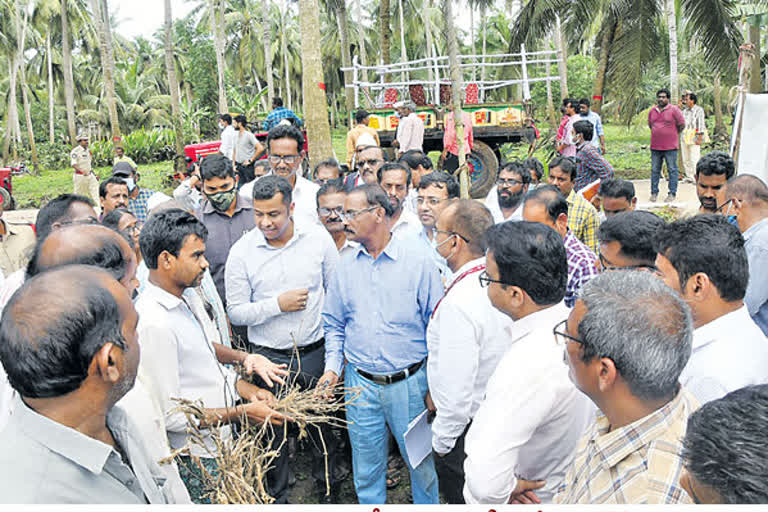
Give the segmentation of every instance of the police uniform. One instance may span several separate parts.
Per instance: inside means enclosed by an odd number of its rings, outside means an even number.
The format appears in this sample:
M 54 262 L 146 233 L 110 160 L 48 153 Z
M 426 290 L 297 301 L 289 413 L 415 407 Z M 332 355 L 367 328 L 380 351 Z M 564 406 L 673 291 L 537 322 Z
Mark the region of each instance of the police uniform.
M 32 250 L 36 242 L 36 236 L 31 226 L 25 223 L 14 223 L 0 220 L 5 225 L 5 234 L 0 235 L 0 269 L 5 276 L 8 276 L 17 270 L 26 266 Z
M 91 162 L 92 158 L 90 150 L 81 146 L 79 144 L 72 149 L 70 155 L 72 167 L 78 166 L 73 175 L 74 193 L 88 197 L 92 199 L 96 205 L 99 205 L 99 200 L 98 181 L 91 169 Z

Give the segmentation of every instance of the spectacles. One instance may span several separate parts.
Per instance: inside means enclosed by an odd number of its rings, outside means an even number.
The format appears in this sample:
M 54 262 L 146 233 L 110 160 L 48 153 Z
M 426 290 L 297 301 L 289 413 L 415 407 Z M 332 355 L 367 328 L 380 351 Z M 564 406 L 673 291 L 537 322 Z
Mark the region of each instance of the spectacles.
M 350 210 L 344 211 L 339 214 L 342 220 L 346 221 L 353 220 L 363 213 L 371 211 L 375 209 L 379 208 L 379 206 L 372 206 L 358 211 Z
M 291 164 L 295 163 L 297 160 L 301 158 L 301 155 L 269 155 L 269 162 L 272 164 L 277 164 L 282 161 L 286 163 Z
M 584 345 L 584 341 L 579 338 L 573 337 L 567 333 L 567 318 L 556 325 L 553 329 L 553 334 L 555 339 L 555 343 L 559 346 L 564 346 L 567 344 L 568 340 Z
M 464 236 L 459 233 L 451 231 L 447 231 L 435 229 L 434 232 L 437 233 L 441 233 L 445 234 L 450 237 L 452 236 L 456 236 L 460 238 L 466 242 L 466 243 L 470 243 L 470 240 L 468 239 Z
M 449 199 L 442 199 L 431 197 L 426 198 L 422 197 L 417 197 L 416 200 L 417 205 L 422 206 L 425 202 L 431 206 L 436 206 L 445 201 Z
M 648 264 L 642 264 L 625 266 L 621 267 L 613 265 L 601 254 L 599 254 L 600 265 L 603 271 L 640 270 L 645 270 L 655 274 L 659 274 L 660 272 L 658 268 L 654 265 Z
M 87 217 L 83 219 L 62 222 L 59 224 L 63 226 L 70 225 L 95 225 L 100 224 L 97 218 L 91 217 Z
M 489 277 L 487 271 L 482 271 L 478 276 L 481 287 L 486 288 L 492 283 L 496 283 L 504 285 L 509 285 L 501 280 L 496 280 Z
M 715 210 L 717 211 L 715 212 L 722 213 L 724 208 L 727 206 L 729 206 L 728 210 L 726 211 L 725 215 L 728 215 L 730 212 L 730 207 L 729 205 L 733 204 L 733 197 L 725 202 Z
M 498 178 L 497 181 L 497 185 L 502 186 L 516 186 L 522 184 L 523 184 L 523 182 L 519 180 L 515 179 L 506 179 Z
M 323 208 L 325 207 L 318 208 L 318 213 L 320 217 L 326 218 L 330 216 L 331 214 L 335 214 L 341 218 L 344 214 L 343 206 L 339 206 L 334 208 Z
M 380 163 L 384 161 L 380 159 L 370 159 L 368 160 L 359 160 L 358 163 L 358 167 L 361 168 L 367 165 L 371 166 L 371 167 L 375 166 Z

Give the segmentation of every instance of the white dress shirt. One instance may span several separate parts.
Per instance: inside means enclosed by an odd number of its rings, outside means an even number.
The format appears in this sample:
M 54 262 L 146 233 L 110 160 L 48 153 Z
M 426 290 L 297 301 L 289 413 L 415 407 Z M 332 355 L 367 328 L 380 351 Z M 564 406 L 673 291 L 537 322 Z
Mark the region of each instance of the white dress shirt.
M 485 399 L 476 414 L 465 441 L 466 452 L 464 497 L 468 503 L 505 504 L 517 484 L 517 478 L 528 480 L 546 480 L 545 486 L 535 491 L 543 503 L 550 503 L 571 462 L 579 439 L 595 416 L 595 408 L 591 401 L 574 386 L 569 377 L 567 365 L 563 361 L 563 347 L 556 345 L 552 332 L 553 326 L 568 317 L 570 310 L 562 303 L 516 321 L 507 341 L 509 347 L 487 384 Z
M 417 190 L 412 184 L 404 201 L 404 208 L 408 210 L 412 213 L 418 217 L 417 202 L 417 196 L 418 198 Z
M 351 253 L 356 252 L 360 245 L 358 243 L 348 239 L 345 239 L 343 246 L 338 250 L 339 254 L 339 261 L 347 254 Z
M 248 325 L 248 340 L 253 345 L 283 350 L 292 349 L 295 343 L 300 347 L 320 340 L 323 336 L 321 312 L 323 307 L 326 289 L 335 270 L 339 257 L 338 251 L 333 240 L 324 228 L 312 223 L 296 221 L 294 225 L 294 235 L 283 248 L 270 246 L 259 229 L 253 229 L 238 240 L 232 248 L 226 265 L 225 276 L 227 299 L 227 311 L 233 325 Z M 303 288 L 310 290 L 305 309 L 293 312 L 282 312 L 277 298 L 285 292 Z
M 401 118 L 396 131 L 396 138 L 399 143 L 399 151 L 404 152 L 411 150 L 417 150 L 422 151 L 424 132 L 425 128 L 424 123 L 421 119 L 415 112 L 411 112 L 408 116 Z
M 494 185 L 489 192 L 484 202 L 485 205 L 491 213 L 495 224 L 507 221 L 523 221 L 523 202 L 521 202 L 516 210 L 507 218 L 505 218 L 499 204 L 498 200 L 497 185 Z
M 492 306 L 486 289 L 480 286 L 478 271 L 466 275 L 463 279 L 453 282 L 448 292 L 441 300 L 428 325 L 426 334 L 428 350 L 427 371 L 430 393 L 438 412 L 432 424 L 432 446 L 437 453 L 444 454 L 450 452 L 470 421 L 476 413 L 484 397 L 487 382 L 499 362 L 509 343 L 505 327 L 512 327 L 513 321 Z M 467 262 L 453 275 L 457 278 L 469 270 L 485 264 L 485 257 Z
M 293 189 L 292 200 L 295 205 L 294 214 L 294 219 L 306 225 L 307 221 L 322 226 L 317 213 L 317 209 L 316 194 L 320 187 L 316 184 L 300 176 L 297 171 L 295 185 Z M 241 187 L 239 194 L 252 199 L 254 185 L 258 178 L 256 178 Z
M 231 160 L 233 159 L 237 133 L 232 125 L 228 125 L 221 133 L 221 144 L 219 150 L 221 154 L 222 154 Z
M 418 238 L 422 236 L 423 226 L 421 223 L 419 218 L 412 212 L 405 208 L 403 208 L 399 217 L 395 223 L 391 226 L 390 230 L 393 237 L 408 236 L 413 236 Z
M 730 392 L 745 386 L 768 383 L 768 341 L 760 329 L 750 316 L 747 307 L 743 306 L 694 330 L 692 352 L 679 380 L 702 404 L 720 398 Z
M 187 419 L 182 412 L 173 410 L 179 405 L 171 399 L 177 397 L 195 401 L 201 400 L 205 408 L 233 407 L 238 397 L 235 385 L 236 374 L 218 362 L 213 344 L 218 341 L 216 327 L 205 312 L 200 297 L 194 289 L 188 288 L 183 295 L 183 300 L 158 287 L 149 281 L 135 304 L 139 316 L 138 331 L 141 354 L 139 369 L 139 377 L 165 415 L 166 428 L 171 446 L 174 450 L 187 444 Z M 193 445 L 191 453 L 209 459 L 212 455 Z M 231 436 L 231 428 L 227 425 L 221 428 L 221 438 L 226 439 Z M 206 442 L 209 449 L 216 453 L 211 437 L 207 435 Z

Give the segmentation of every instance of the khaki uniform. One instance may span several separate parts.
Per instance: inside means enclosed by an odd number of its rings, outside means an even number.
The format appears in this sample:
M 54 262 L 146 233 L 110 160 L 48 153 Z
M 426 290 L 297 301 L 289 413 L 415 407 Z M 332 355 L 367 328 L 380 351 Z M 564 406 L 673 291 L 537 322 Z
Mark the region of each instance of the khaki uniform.
M 14 223 L 6 222 L 0 219 L 0 222 L 4 224 L 6 233 L 0 237 L 0 269 L 5 276 L 7 276 L 21 268 L 26 266 L 32 250 L 36 242 L 36 236 L 31 226 L 23 223 Z
M 84 148 L 78 144 L 72 150 L 70 155 L 72 167 L 78 166 L 73 176 L 74 193 L 82 196 L 90 197 L 98 207 L 99 203 L 99 185 L 96 176 L 92 173 L 91 164 L 92 157 L 89 149 Z

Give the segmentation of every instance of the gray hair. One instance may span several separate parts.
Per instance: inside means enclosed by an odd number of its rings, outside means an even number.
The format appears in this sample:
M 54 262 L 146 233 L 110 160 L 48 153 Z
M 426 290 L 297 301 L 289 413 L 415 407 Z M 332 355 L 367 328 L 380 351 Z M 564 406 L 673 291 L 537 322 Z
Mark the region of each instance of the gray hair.
M 679 377 L 689 359 L 692 348 L 693 323 L 689 307 L 673 290 L 652 274 L 638 271 L 612 271 L 601 274 L 590 281 L 582 288 L 580 297 L 587 309 L 578 329 L 584 350 L 582 358 L 586 363 L 595 357 L 610 358 L 635 397 L 645 400 L 656 400 L 668 398 L 675 395 Z

